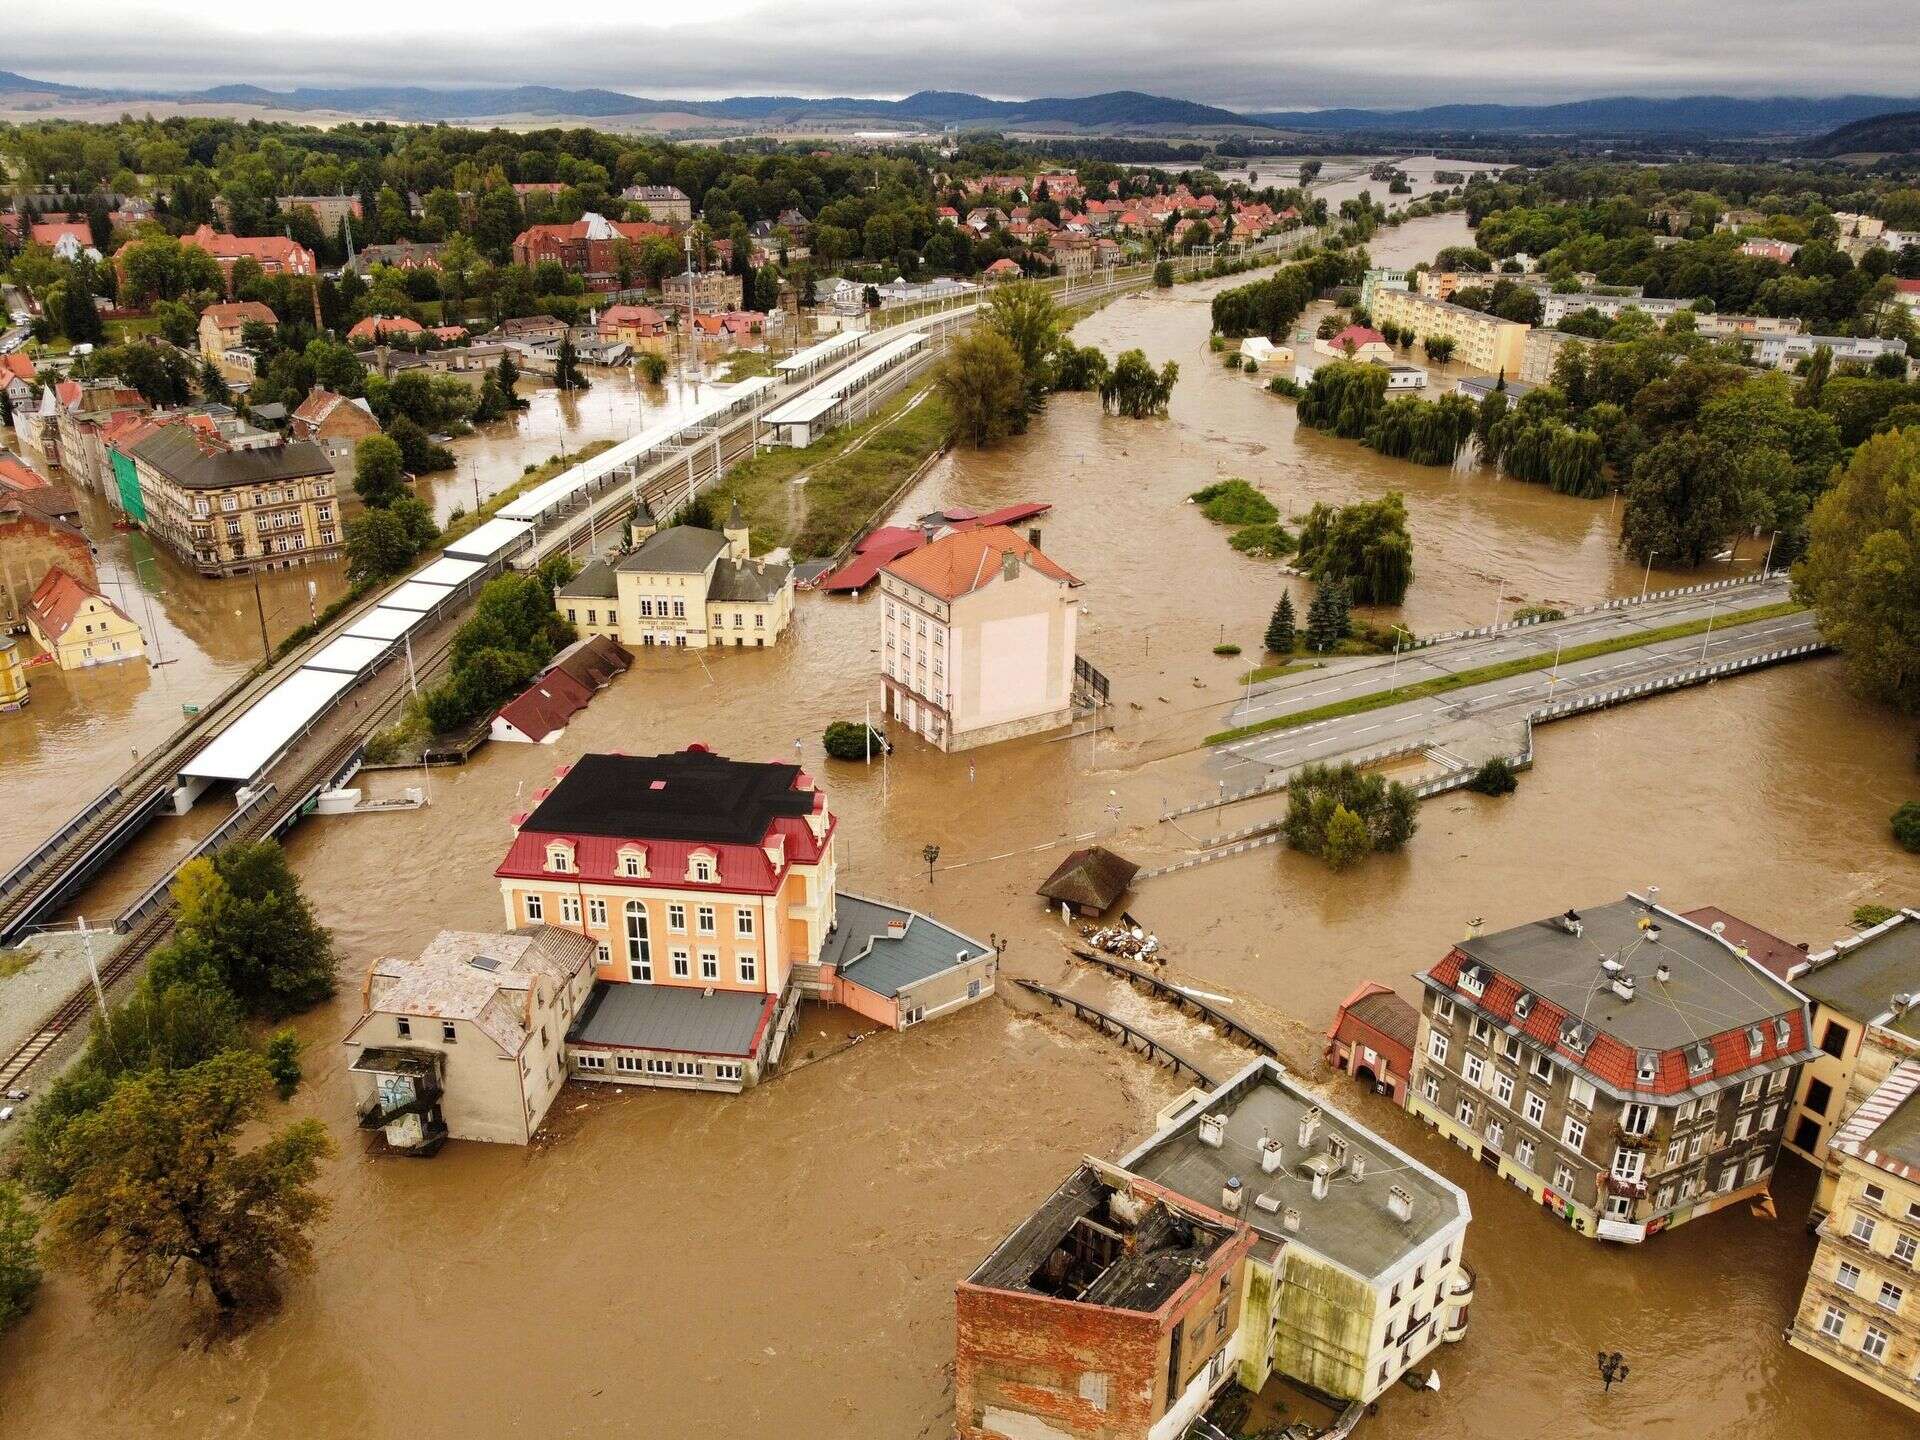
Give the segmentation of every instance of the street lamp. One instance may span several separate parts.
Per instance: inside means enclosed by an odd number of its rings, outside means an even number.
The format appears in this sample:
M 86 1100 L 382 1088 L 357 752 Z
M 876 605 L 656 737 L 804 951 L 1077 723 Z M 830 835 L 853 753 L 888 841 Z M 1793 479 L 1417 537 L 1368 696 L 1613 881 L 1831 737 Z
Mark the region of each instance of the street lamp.
M 1597 1352 L 1597 1368 L 1603 1383 L 1603 1391 L 1610 1392 L 1611 1385 L 1617 1381 L 1623 1383 L 1631 1371 L 1621 1352 Z
M 1403 639 L 1410 639 L 1411 635 L 1403 626 L 1396 624 L 1391 627 L 1396 637 L 1393 663 L 1390 672 L 1390 682 L 1389 691 L 1390 695 L 1397 687 L 1397 665 L 1400 654 Z
M 934 879 L 934 867 L 941 853 L 939 845 L 927 844 L 922 848 L 921 855 L 928 867 L 928 879 L 931 886 Z
M 1650 576 L 1651 566 L 1658 553 L 1657 551 L 1650 551 L 1647 560 L 1646 570 L 1643 579 L 1643 586 L 1640 596 L 1640 600 L 1644 601 L 1647 595 L 1650 582 Z

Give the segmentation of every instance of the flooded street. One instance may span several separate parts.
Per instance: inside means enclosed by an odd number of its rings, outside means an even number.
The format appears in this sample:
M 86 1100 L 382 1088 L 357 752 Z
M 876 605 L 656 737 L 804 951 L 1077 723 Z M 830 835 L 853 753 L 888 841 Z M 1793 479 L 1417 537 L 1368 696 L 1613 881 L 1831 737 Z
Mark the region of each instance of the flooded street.
M 883 771 L 823 759 L 820 730 L 877 698 L 877 601 L 808 594 L 778 649 L 716 653 L 649 651 L 551 747 L 491 745 L 463 768 L 433 772 L 428 810 L 303 822 L 288 849 L 343 956 L 341 996 L 299 1021 L 309 1078 L 288 1110 L 325 1120 L 341 1149 L 321 1181 L 336 1208 L 317 1236 L 317 1270 L 291 1283 L 284 1308 L 235 1342 L 200 1348 L 177 1301 L 98 1321 L 62 1274 L 0 1352 L 0 1433 L 12 1436 L 460 1437 L 537 1431 L 545 1435 L 944 1437 L 951 1427 L 952 1286 L 1087 1153 L 1118 1155 L 1181 1087 L 1169 1075 L 1014 991 L 909 1032 L 867 1038 L 840 1012 L 806 1011 L 789 1071 L 739 1098 L 568 1087 L 531 1150 L 458 1143 L 420 1163 L 364 1157 L 340 1049 L 371 960 L 415 953 L 439 928 L 501 925 L 494 869 L 511 835 L 508 819 L 560 764 L 590 750 L 656 751 L 701 740 L 742 759 L 800 755 L 842 816 L 842 888 L 910 903 L 969 933 L 1010 935 L 1006 968 L 1108 1003 L 1219 1073 L 1245 1058 L 1201 1028 L 1074 965 L 1033 891 L 1071 838 L 1091 836 L 1139 858 L 1185 844 L 1158 812 L 1211 789 L 1195 740 L 1218 724 L 1284 581 L 1272 563 L 1244 558 L 1183 497 L 1223 474 L 1258 483 L 1287 514 L 1400 489 L 1408 496 L 1418 578 L 1396 618 L 1422 632 L 1488 622 L 1499 598 L 1578 604 L 1640 591 L 1644 572 L 1618 558 L 1610 503 L 1575 500 L 1488 474 L 1415 468 L 1295 428 L 1292 406 L 1225 372 L 1206 346 L 1208 286 L 1122 299 L 1078 326 L 1075 339 L 1182 365 L 1168 421 L 1105 418 L 1093 396 L 1058 396 L 1031 432 L 997 451 L 946 456 L 896 511 L 1045 499 L 1044 548 L 1085 582 L 1080 650 L 1113 679 L 1111 730 L 944 756 L 908 740 Z M 1431 801 L 1409 848 L 1342 874 L 1273 848 L 1142 885 L 1129 908 L 1159 932 L 1177 978 L 1234 998 L 1235 1010 L 1308 1067 L 1336 1003 L 1364 977 L 1413 986 L 1476 914 L 1496 928 L 1656 884 L 1670 904 L 1716 904 L 1795 940 L 1830 941 L 1860 900 L 1912 901 L 1920 869 L 1885 838 L 1886 814 L 1912 787 L 1910 727 L 1845 695 L 1837 661 L 1820 659 L 1553 726 L 1515 796 Z M 1466 1252 L 1480 1279 L 1468 1339 L 1437 1354 L 1442 1393 L 1391 1392 L 1359 1433 L 1375 1440 L 1466 1440 L 1489 1433 L 1799 1440 L 1821 1429 L 1896 1434 L 1899 1412 L 1780 1341 L 1811 1257 L 1805 1172 L 1783 1161 L 1776 1221 L 1730 1211 L 1633 1250 L 1581 1240 L 1404 1116 L 1321 1071 L 1333 1100 L 1467 1187 L 1475 1212 Z M 75 787 L 40 783 L 56 734 L 34 762 L 6 745 L 7 850 L 72 808 Z M 1375 258 L 1403 263 L 1467 236 L 1451 215 L 1381 232 Z M 1599 1348 L 1625 1350 L 1632 1379 L 1603 1396 L 1592 1366 Z M 217 629 L 229 664 L 246 663 L 245 625 Z M 621 412 L 613 384 L 575 402 Z M 1221 635 L 1247 648 L 1238 661 L 1209 653 Z M 480 464 L 510 478 L 504 440 Z M 931 883 L 919 851 L 942 850 Z M 419 778 L 380 776 L 378 794 Z

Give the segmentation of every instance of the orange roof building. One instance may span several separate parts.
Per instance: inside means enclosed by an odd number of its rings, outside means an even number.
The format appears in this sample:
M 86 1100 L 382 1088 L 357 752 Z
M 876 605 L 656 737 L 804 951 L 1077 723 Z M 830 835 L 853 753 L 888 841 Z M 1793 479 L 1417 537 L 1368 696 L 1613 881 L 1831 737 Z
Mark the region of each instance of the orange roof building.
M 26 617 L 30 635 L 65 671 L 142 658 L 145 646 L 138 626 L 102 594 L 57 565 L 49 570 L 28 601 Z
M 881 648 L 885 713 L 934 746 L 952 752 L 1064 726 L 1073 719 L 1079 579 L 1005 525 L 950 533 L 881 567 Z

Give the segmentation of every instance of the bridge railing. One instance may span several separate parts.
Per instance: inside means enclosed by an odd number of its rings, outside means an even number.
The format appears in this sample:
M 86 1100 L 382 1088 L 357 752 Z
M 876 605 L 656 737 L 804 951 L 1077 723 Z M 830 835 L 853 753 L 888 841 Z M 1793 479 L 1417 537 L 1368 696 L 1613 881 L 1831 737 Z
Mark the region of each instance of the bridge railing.
M 10 869 L 0 880 L 0 902 L 21 887 L 51 854 L 75 835 L 124 793 L 122 785 L 116 783 L 110 786 Z
M 1549 623 L 1635 607 L 1667 600 L 1763 584 L 1774 577 L 1769 573 L 1744 576 L 1653 592 L 1644 596 L 1621 597 L 1561 612 L 1557 617 L 1531 616 L 1480 627 L 1450 631 L 1417 638 L 1411 649 L 1417 649 L 1457 640 L 1483 638 Z
M 274 796 L 275 785 L 268 783 L 252 795 L 244 806 L 239 807 L 197 844 L 157 881 L 115 918 L 113 929 L 124 935 L 139 921 L 159 907 L 182 868 L 192 861 L 213 852 Z

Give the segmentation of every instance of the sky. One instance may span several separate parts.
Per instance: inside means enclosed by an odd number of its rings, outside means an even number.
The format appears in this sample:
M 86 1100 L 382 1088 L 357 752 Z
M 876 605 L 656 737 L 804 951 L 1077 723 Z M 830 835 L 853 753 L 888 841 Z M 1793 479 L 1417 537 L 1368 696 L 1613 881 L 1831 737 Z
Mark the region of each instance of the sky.
M 0 68 L 76 85 L 188 90 L 222 83 L 358 85 L 372 84 L 598 86 L 656 98 L 709 98 L 743 94 L 900 96 L 922 89 L 962 90 L 1008 99 L 1135 89 L 1246 110 L 1367 106 L 1395 108 L 1456 101 L 1550 102 L 1609 95 L 1920 93 L 1920 22 L 1906 0 L 1386 0 L 884 0 L 702 0 L 692 5 L 651 0 L 570 0 L 549 8 L 494 0 L 332 0 L 317 5 L 277 6 L 234 0 L 7 0 Z

